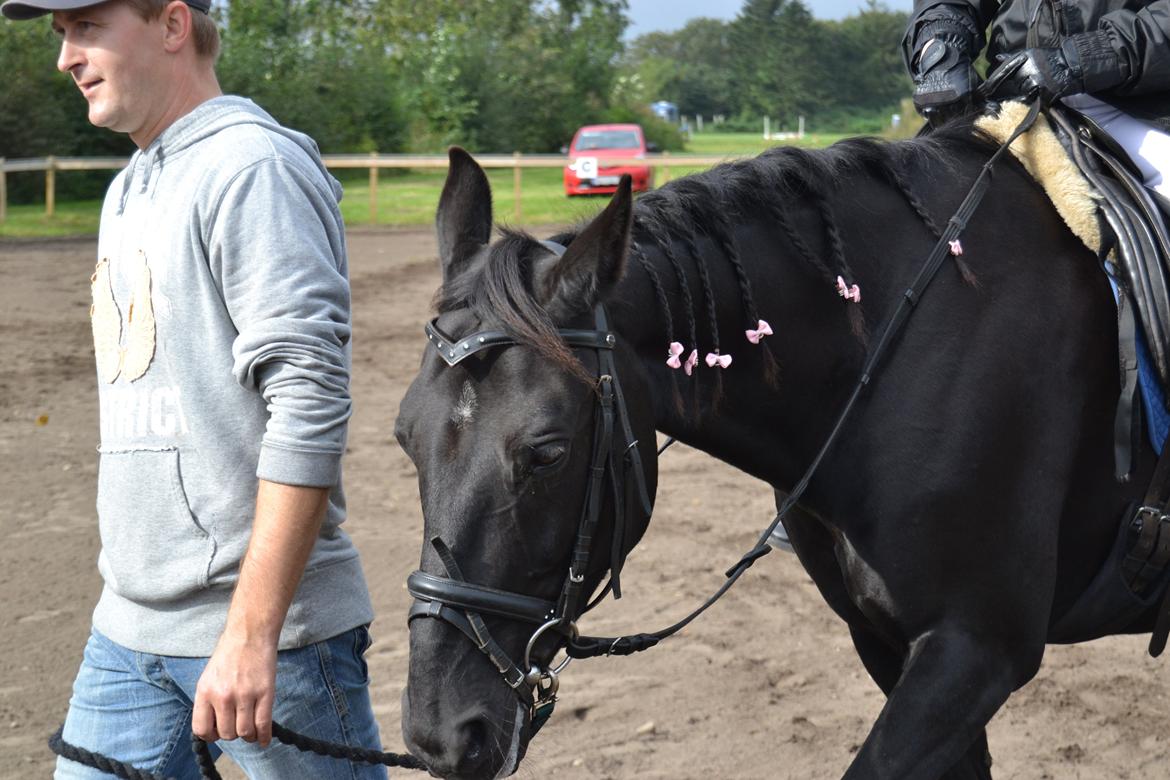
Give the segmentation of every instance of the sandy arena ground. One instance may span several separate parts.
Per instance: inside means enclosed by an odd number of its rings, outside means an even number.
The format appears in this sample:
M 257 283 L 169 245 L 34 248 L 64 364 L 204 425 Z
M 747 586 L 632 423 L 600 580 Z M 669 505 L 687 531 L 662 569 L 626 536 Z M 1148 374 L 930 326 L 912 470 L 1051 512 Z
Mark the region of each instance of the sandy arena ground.
M 772 554 L 757 564 L 725 600 L 689 628 L 682 637 L 637 657 L 577 662 L 563 676 L 558 712 L 530 749 L 521 778 L 837 778 L 844 772 L 882 706 L 882 697 L 856 658 L 846 633 L 792 555 Z M 96 568 L 98 537 L 94 508 L 97 430 L 94 369 L 88 312 L 95 243 L 91 240 L 0 242 L 0 496 L 0 763 L 0 778 L 45 778 L 53 765 L 44 740 L 61 722 L 100 584 Z M 407 670 L 406 577 L 418 561 L 422 523 L 413 468 L 392 439 L 392 420 L 423 349 L 422 327 L 437 280 L 434 238 L 429 231 L 355 231 L 350 237 L 354 306 L 354 415 L 345 470 L 351 516 L 347 527 L 361 549 L 377 612 L 370 662 L 376 710 L 387 749 L 401 749 L 399 701 Z M 1016 694 L 990 726 L 996 778 L 1170 778 L 1170 677 L 1161 663 L 1144 655 L 1145 638 L 1124 638 L 1051 649 L 1040 676 Z M 770 489 L 701 453 L 678 446 L 665 455 L 655 524 L 624 570 L 625 599 L 598 609 L 585 630 L 603 635 L 661 628 L 681 616 L 721 582 L 721 574 L 752 542 L 773 512 Z

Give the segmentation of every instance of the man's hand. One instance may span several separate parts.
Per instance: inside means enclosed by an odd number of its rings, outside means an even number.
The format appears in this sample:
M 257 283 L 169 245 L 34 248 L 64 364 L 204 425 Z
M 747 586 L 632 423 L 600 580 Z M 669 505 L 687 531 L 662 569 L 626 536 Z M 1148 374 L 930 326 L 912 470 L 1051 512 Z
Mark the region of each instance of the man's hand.
M 248 742 L 259 742 L 263 748 L 271 742 L 273 702 L 275 698 L 276 646 L 274 641 L 264 640 L 250 643 L 228 629 L 221 637 L 197 684 L 192 721 L 192 732 L 207 742 L 240 738 Z
M 241 738 L 267 746 L 271 739 L 272 710 L 274 705 L 277 650 L 282 625 L 321 526 L 329 495 L 329 488 L 289 486 L 260 479 L 251 539 L 240 568 L 240 575 L 228 613 L 225 629 L 197 685 L 192 724 L 193 733 L 207 741 Z

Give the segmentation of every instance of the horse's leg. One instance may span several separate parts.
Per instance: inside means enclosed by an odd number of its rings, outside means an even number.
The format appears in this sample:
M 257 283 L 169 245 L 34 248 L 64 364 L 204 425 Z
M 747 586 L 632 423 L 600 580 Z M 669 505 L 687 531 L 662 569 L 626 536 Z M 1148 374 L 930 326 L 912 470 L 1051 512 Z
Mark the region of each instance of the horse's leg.
M 902 677 L 908 649 L 881 635 L 849 596 L 839 561 L 834 552 L 834 539 L 821 520 L 799 506 L 794 506 L 785 520 L 785 525 L 798 557 L 830 607 L 847 623 L 857 653 L 870 676 L 888 698 Z M 966 753 L 941 777 L 945 780 L 991 780 L 991 760 L 985 730 L 981 729 Z M 781 505 L 786 496 L 782 491 L 776 491 L 777 506 Z
M 848 595 L 840 563 L 834 552 L 834 539 L 821 520 L 797 505 L 785 519 L 785 524 L 797 555 L 829 605 L 848 625 L 856 650 L 868 673 L 887 696 L 893 692 L 902 675 L 907 649 L 881 635 Z M 985 733 L 981 731 L 968 751 L 943 777 L 947 780 L 991 780 Z M 784 494 L 777 490 L 777 505 L 783 502 Z
M 894 650 L 866 625 L 850 624 L 850 633 L 859 656 L 870 675 L 888 697 L 892 692 L 900 679 L 905 661 L 905 655 Z M 959 761 L 941 776 L 942 780 L 992 780 L 990 755 L 985 728 L 977 736 L 971 746 Z
M 911 643 L 907 664 L 863 746 L 844 777 L 848 780 L 863 778 L 887 778 L 931 780 L 938 778 L 981 778 L 991 776 L 986 766 L 985 725 L 1023 679 L 1031 675 L 1038 665 L 1043 645 L 1027 659 L 956 627 L 945 626 L 926 632 Z

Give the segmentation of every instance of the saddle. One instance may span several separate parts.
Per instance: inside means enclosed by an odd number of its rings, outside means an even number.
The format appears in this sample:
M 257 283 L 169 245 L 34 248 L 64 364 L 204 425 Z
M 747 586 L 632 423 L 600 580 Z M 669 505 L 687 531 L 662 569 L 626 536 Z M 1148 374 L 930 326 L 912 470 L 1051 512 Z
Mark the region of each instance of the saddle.
M 1128 482 L 1144 430 L 1142 399 L 1151 422 L 1151 437 L 1162 452 L 1143 503 L 1125 511 L 1111 556 L 1077 603 L 1050 629 L 1051 642 L 1078 642 L 1102 631 L 1119 632 L 1155 604 L 1160 604 L 1148 652 L 1156 657 L 1164 649 L 1170 629 L 1170 446 L 1164 446 L 1170 415 L 1165 402 L 1170 381 L 1170 235 L 1166 221 L 1170 216 L 1170 200 L 1146 189 L 1137 168 L 1125 151 L 1092 120 L 1058 104 L 1046 109 L 1047 124 L 1036 123 L 1024 148 L 1011 150 L 1046 190 L 1065 222 L 1101 260 L 1117 297 L 1121 392 L 1114 425 L 1116 478 Z M 1019 103 L 1004 103 L 998 116 L 979 119 L 976 126 L 993 137 L 1006 136 L 1027 108 Z M 1053 135 L 1065 154 L 1055 153 L 1045 134 Z

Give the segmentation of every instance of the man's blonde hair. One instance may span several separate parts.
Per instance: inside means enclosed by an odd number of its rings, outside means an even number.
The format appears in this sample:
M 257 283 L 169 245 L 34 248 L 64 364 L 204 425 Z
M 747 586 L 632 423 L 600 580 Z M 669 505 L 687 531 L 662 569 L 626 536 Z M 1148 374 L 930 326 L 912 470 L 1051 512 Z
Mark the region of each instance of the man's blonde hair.
M 196 53 L 201 57 L 214 60 L 218 57 L 220 50 L 220 41 L 218 29 L 216 24 L 209 14 L 192 7 L 191 12 L 193 28 L 192 33 Z M 153 21 L 160 17 L 168 4 L 174 0 L 124 0 L 132 8 L 146 21 Z

